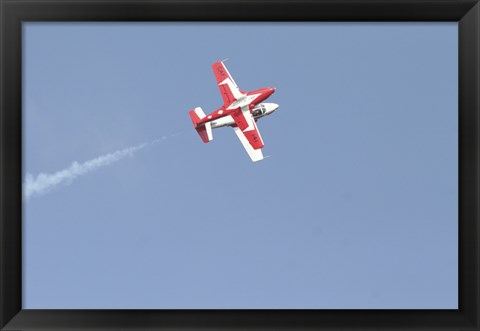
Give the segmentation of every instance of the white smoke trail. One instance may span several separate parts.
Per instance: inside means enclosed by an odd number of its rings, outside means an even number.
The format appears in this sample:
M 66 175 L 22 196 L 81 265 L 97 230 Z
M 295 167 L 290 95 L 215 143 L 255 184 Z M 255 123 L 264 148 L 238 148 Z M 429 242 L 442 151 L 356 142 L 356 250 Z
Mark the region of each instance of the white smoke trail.
M 78 177 L 121 160 L 122 159 L 128 156 L 133 156 L 138 151 L 146 147 L 166 139 L 166 135 L 160 139 L 156 139 L 152 141 L 113 152 L 82 163 L 75 161 L 67 168 L 52 174 L 39 173 L 35 178 L 32 174 L 27 173 L 23 185 L 23 192 L 24 198 L 27 202 L 31 196 L 44 194 L 61 184 L 68 184 Z

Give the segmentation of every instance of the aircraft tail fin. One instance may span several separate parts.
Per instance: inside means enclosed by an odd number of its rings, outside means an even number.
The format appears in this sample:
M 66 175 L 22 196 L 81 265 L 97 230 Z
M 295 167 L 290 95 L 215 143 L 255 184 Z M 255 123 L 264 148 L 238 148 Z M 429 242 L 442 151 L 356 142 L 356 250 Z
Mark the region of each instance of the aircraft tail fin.
M 194 127 L 200 136 L 203 142 L 207 143 L 213 139 L 212 129 L 211 126 L 211 122 L 202 123 L 202 119 L 206 117 L 206 116 L 201 107 L 196 107 L 195 109 L 190 111 L 189 114 L 193 123 Z

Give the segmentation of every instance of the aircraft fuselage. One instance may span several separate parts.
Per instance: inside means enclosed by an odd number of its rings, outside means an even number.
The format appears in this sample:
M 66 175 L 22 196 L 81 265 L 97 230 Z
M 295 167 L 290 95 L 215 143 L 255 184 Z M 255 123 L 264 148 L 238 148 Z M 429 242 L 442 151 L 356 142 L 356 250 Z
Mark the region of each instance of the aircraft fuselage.
M 275 92 L 275 88 L 268 87 L 255 90 L 247 93 L 243 91 L 243 95 L 229 105 L 227 106 L 223 106 L 209 114 L 204 118 L 197 124 L 204 124 L 208 122 L 212 122 L 212 128 L 215 128 L 232 124 L 224 124 L 232 121 L 234 125 L 235 123 L 230 115 L 239 110 L 243 107 L 248 105 L 252 113 L 256 106 L 266 99 Z M 271 103 L 268 103 L 269 109 L 268 115 L 277 109 L 279 105 Z M 217 120 L 224 118 L 224 120 L 219 121 Z M 257 118 L 264 117 L 262 116 L 257 116 Z
M 257 120 L 272 113 L 279 107 L 278 104 L 272 103 L 260 103 L 253 108 L 252 113 L 253 119 Z M 221 127 L 226 126 L 236 126 L 234 119 L 229 114 L 211 121 L 211 125 L 212 129 Z

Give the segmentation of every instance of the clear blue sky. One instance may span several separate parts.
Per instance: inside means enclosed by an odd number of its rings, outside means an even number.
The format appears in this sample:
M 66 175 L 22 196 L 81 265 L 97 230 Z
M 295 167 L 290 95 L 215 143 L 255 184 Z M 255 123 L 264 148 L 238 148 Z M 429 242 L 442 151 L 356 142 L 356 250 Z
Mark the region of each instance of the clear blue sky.
M 457 23 L 241 23 L 235 24 L 165 23 L 119 24 L 26 23 L 24 28 L 24 174 L 51 174 L 122 149 L 165 137 L 162 141 L 137 151 L 132 155 L 78 177 L 24 203 L 23 308 L 441 308 L 457 308 L 457 152 Z M 228 69 L 242 90 L 273 86 L 278 90 L 267 101 L 280 104 L 278 111 L 258 123 L 265 145 L 264 154 L 272 157 L 253 164 L 230 127 L 216 129 L 212 143 L 203 144 L 191 124 L 187 111 L 199 105 L 208 113 L 222 105 L 210 64 L 226 57 Z

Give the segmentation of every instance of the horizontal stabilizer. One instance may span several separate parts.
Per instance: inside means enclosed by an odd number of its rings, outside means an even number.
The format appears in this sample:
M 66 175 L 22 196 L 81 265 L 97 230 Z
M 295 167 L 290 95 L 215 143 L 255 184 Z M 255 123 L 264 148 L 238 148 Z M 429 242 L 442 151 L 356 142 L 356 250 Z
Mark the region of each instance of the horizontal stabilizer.
M 213 139 L 212 129 L 211 126 L 211 122 L 203 122 L 202 119 L 204 119 L 206 115 L 205 114 L 201 108 L 202 107 L 198 107 L 194 109 L 196 110 L 191 110 L 189 113 L 194 126 L 194 127 L 200 136 L 203 142 L 207 143 Z
M 190 111 L 189 114 L 194 125 L 194 127 L 197 127 L 202 121 L 202 119 L 206 117 L 206 116 L 201 107 L 196 107 L 195 109 Z

